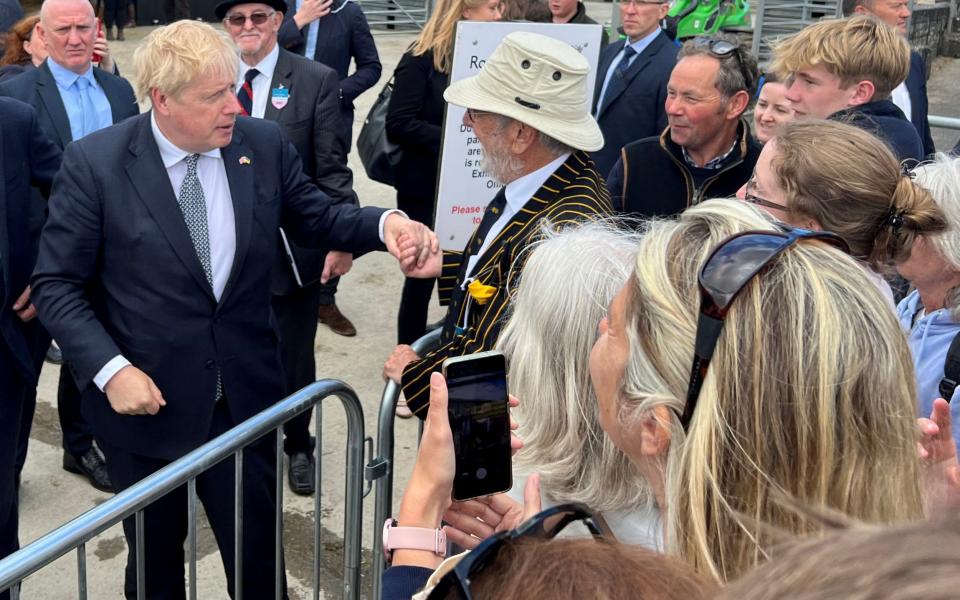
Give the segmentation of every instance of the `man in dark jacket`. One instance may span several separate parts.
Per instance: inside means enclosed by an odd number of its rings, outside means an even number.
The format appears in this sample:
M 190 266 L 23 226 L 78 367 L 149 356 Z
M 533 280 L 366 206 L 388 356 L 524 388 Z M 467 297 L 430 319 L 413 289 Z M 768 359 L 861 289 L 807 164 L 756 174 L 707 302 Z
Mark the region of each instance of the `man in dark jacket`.
M 596 21 L 587 16 L 585 5 L 578 0 L 549 0 L 548 6 L 552 15 L 552 22 L 559 24 L 567 23 L 586 24 L 597 24 Z M 609 36 L 604 28 L 601 38 L 601 49 L 605 48 L 609 42 Z
M 675 214 L 707 198 L 732 196 L 751 176 L 760 148 L 742 117 L 755 94 L 758 75 L 756 61 L 736 39 L 725 36 L 715 36 L 686 42 L 680 52 L 679 61 L 671 74 L 667 89 L 666 109 L 669 126 L 660 136 L 642 139 L 625 146 L 606 182 L 614 207 L 630 215 L 645 217 Z
M 916 129 L 923 145 L 924 154 L 928 156 L 936 152 L 928 120 L 928 101 L 926 87 L 926 69 L 924 59 L 918 52 L 911 50 L 910 57 L 910 69 L 906 80 L 900 83 L 892 92 L 892 100 Z M 843 0 L 843 11 L 845 16 L 860 14 L 872 16 L 897 29 L 903 36 L 907 37 L 907 26 L 911 13 L 908 0 Z
M 847 121 L 872 133 L 888 144 L 900 160 L 910 159 L 921 160 L 925 155 L 918 132 L 890 98 L 892 90 L 906 79 L 910 66 L 910 51 L 906 41 L 899 32 L 879 20 L 864 16 L 856 16 L 848 19 L 819 22 L 776 45 L 772 69 L 789 82 L 786 98 L 792 102 L 798 118 L 813 117 Z M 871 48 L 872 52 L 864 56 L 862 48 Z

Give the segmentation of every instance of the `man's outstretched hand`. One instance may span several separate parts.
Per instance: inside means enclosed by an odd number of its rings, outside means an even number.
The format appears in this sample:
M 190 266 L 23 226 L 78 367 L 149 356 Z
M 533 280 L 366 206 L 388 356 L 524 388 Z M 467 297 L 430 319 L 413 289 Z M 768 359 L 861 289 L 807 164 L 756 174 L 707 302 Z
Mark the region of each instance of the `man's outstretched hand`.
M 410 272 L 424 269 L 429 260 L 434 257 L 439 265 L 442 258 L 437 237 L 430 229 L 421 223 L 409 219 L 400 214 L 392 213 L 386 219 L 384 225 L 384 240 L 390 253 L 397 258 L 401 268 L 406 275 L 411 276 Z

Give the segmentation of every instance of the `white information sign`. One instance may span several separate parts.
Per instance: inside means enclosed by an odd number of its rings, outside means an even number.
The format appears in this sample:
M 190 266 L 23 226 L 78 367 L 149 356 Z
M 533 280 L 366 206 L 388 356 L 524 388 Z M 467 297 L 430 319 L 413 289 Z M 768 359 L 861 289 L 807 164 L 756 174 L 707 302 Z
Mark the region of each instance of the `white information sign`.
M 466 108 L 447 104 L 443 129 L 435 226 L 443 250 L 462 250 L 481 219 L 486 206 L 501 186 L 483 171 L 481 146 L 471 129 L 462 123 Z M 476 74 L 504 37 L 515 31 L 527 31 L 549 36 L 568 43 L 586 57 L 592 73 L 588 78 L 588 97 L 592 101 L 601 41 L 601 26 L 592 24 L 560 24 L 519 22 L 495 23 L 462 21 L 458 25 L 450 79 L 451 83 Z

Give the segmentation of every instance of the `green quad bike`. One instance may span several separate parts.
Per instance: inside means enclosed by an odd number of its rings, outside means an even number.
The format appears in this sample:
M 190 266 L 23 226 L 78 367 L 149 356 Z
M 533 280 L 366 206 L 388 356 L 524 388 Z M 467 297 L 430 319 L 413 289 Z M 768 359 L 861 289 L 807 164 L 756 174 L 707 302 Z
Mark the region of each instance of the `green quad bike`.
M 734 32 L 752 32 L 749 0 L 674 0 L 664 20 L 666 32 L 674 39 L 679 40 L 702 35 L 708 35 L 723 31 Z

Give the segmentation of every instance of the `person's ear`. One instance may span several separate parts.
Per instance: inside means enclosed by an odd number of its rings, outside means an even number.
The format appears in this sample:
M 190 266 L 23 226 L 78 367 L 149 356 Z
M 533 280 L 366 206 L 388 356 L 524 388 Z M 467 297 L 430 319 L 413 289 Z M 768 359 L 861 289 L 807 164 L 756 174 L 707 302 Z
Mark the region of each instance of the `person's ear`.
M 853 106 L 865 104 L 873 100 L 876 90 L 874 83 L 868 80 L 863 80 L 856 83 L 849 103 Z
M 161 91 L 157 88 L 151 88 L 149 93 L 153 110 L 166 117 L 169 113 L 169 109 L 168 105 L 169 101 L 169 96 Z
M 515 126 L 519 129 L 511 143 L 511 150 L 514 154 L 519 155 L 523 154 L 532 145 L 539 135 L 535 129 L 518 121 L 516 121 L 510 125 L 511 128 Z
M 733 95 L 727 103 L 725 118 L 728 120 L 738 120 L 746 110 L 749 105 L 750 97 L 746 91 L 740 90 Z
M 670 409 L 663 405 L 657 405 L 643 416 L 640 423 L 640 456 L 653 458 L 665 456 L 669 448 L 671 439 L 670 422 Z

